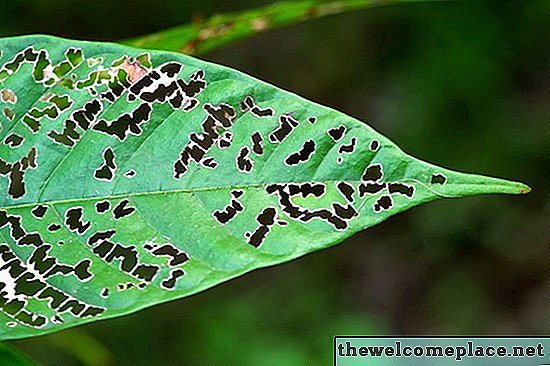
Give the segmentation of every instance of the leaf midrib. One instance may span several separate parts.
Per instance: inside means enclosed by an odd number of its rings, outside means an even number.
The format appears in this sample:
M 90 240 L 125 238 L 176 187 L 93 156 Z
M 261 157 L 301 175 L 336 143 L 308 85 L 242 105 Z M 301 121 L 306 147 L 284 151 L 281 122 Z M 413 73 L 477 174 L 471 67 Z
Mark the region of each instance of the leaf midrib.
M 49 205 L 94 201 L 146 196 L 175 194 L 180 193 L 190 193 L 220 190 L 235 189 L 247 189 L 260 187 L 272 184 L 292 184 L 315 183 L 323 184 L 341 182 L 356 183 L 361 183 L 361 180 L 330 179 L 321 181 L 303 181 L 281 182 L 283 181 L 254 183 L 237 185 L 233 185 L 176 189 L 161 191 L 140 192 L 79 198 L 75 198 L 59 200 L 40 201 L 15 205 L 1 206 L 0 209 L 10 210 L 36 206 L 40 204 Z M 453 194 L 446 194 L 438 192 L 424 183 L 416 179 L 408 177 L 401 180 L 403 182 L 412 182 L 421 184 L 439 198 L 454 198 L 485 193 L 504 193 L 525 194 L 530 191 L 529 187 L 519 183 L 512 182 L 512 184 L 523 186 L 528 189 L 526 192 L 519 192 L 519 187 L 517 192 L 502 192 L 495 190 L 498 188 L 511 188 L 511 184 L 503 182 L 490 184 L 482 183 L 447 183 L 445 187 L 454 186 L 477 186 L 482 185 L 486 188 L 484 192 Z
M 174 189 L 162 191 L 158 191 L 140 192 L 88 197 L 80 198 L 73 198 L 60 200 L 40 201 L 15 205 L 11 205 L 0 207 L 0 209 L 15 209 L 35 206 L 39 204 L 52 205 L 76 202 L 83 202 L 100 200 L 124 198 L 157 195 L 164 195 L 178 193 L 189 193 L 230 189 L 247 189 L 260 187 L 271 184 L 301 184 L 307 181 L 297 181 L 295 182 L 269 182 L 253 183 L 237 185 L 230 185 L 220 186 Z M 306 182 L 315 183 L 331 183 L 344 181 L 354 183 L 359 183 L 359 180 L 345 180 L 342 179 L 338 180 L 310 181 Z

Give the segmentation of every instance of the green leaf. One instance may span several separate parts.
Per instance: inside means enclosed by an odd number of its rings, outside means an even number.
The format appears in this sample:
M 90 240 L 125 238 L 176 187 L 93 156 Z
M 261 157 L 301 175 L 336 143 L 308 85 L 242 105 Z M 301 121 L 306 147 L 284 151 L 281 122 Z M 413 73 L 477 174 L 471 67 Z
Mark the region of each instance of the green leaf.
M 365 124 L 339 112 L 308 101 L 239 72 L 179 54 L 164 52 L 148 52 L 115 44 L 74 41 L 45 36 L 28 36 L 0 40 L 0 111 L 0 191 L 0 270 L 0 338 L 5 339 L 33 336 L 92 321 L 118 316 L 152 305 L 196 293 L 254 269 L 281 263 L 332 245 L 399 212 L 433 199 L 489 193 L 526 193 L 530 188 L 520 183 L 450 171 L 407 156 L 397 146 Z
M 391 0 L 383 2 L 368 0 L 313 1 L 286 1 L 268 5 L 263 7 L 238 13 L 220 14 L 207 19 L 180 26 L 175 27 L 155 33 L 123 41 L 121 43 L 136 47 L 170 51 L 194 55 L 204 54 L 238 40 L 252 36 L 258 33 L 302 22 L 311 19 L 384 4 L 416 1 L 418 0 Z
M 5 366 L 38 366 L 38 364 L 25 357 L 15 350 L 8 346 L 3 343 L 0 343 L 0 365 Z

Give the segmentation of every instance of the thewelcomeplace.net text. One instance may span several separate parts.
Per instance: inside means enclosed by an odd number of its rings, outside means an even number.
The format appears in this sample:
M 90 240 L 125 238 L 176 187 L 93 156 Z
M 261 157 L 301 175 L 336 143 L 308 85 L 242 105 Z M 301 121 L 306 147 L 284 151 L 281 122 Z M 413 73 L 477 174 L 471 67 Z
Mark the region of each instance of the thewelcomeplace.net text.
M 444 357 L 453 358 L 458 361 L 466 357 L 544 357 L 544 346 L 540 343 L 529 346 L 505 346 L 501 345 L 487 346 L 477 346 L 471 341 L 466 342 L 466 344 L 459 346 L 454 345 L 452 346 L 409 346 L 397 340 L 393 346 L 369 346 L 367 345 L 357 346 L 346 340 L 346 342 L 338 343 L 335 351 L 339 357 L 440 357 Z

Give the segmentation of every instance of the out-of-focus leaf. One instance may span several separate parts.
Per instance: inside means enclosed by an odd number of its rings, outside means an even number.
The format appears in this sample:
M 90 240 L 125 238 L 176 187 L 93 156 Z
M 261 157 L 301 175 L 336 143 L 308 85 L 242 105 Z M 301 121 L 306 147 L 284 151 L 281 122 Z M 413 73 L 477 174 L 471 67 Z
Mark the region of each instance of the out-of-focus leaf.
M 36 362 L 32 361 L 6 345 L 4 343 L 0 343 L 0 365 L 5 366 L 40 366 Z
M 128 40 L 121 41 L 121 43 L 136 47 L 177 52 L 194 55 L 203 54 L 226 45 L 237 40 L 252 36 L 258 33 L 320 17 L 380 5 L 399 2 L 411 2 L 416 0 L 387 0 L 383 1 L 367 0 L 342 0 L 338 1 L 286 1 L 251 10 L 238 13 L 220 14 L 207 19 L 184 25 L 175 27 L 162 31 Z
M 395 144 L 360 121 L 267 84 L 234 70 L 175 53 L 142 50 L 114 44 L 74 41 L 45 36 L 28 36 L 0 40 L 0 142 L 0 329 L 0 339 L 18 338 L 46 333 L 82 323 L 118 316 L 161 302 L 193 294 L 254 269 L 281 263 L 332 245 L 395 214 L 419 204 L 441 198 L 490 193 L 526 193 L 530 188 L 520 183 L 450 171 L 405 155 Z

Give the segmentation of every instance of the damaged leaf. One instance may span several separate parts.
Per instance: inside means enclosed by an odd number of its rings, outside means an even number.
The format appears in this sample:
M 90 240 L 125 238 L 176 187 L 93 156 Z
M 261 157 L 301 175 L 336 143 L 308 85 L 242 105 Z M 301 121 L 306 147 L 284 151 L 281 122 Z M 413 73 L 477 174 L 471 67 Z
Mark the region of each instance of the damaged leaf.
M 451 171 L 408 156 L 392 142 L 362 122 L 231 69 L 175 53 L 142 50 L 114 44 L 67 40 L 46 36 L 27 36 L 0 40 L 0 88 L 18 95 L 14 105 L 9 97 L 0 106 L 13 109 L 13 119 L 0 117 L 0 308 L 0 339 L 10 339 L 39 335 L 83 323 L 123 315 L 159 303 L 190 295 L 255 269 L 289 261 L 310 252 L 329 247 L 406 209 L 436 199 L 492 193 L 521 194 L 530 190 L 521 183 Z
M 170 51 L 194 55 L 204 54 L 213 50 L 227 45 L 238 40 L 252 36 L 258 33 L 302 22 L 311 19 L 380 5 L 403 2 L 411 2 L 416 0 L 392 0 L 384 1 L 362 0 L 341 0 L 335 1 L 301 0 L 299 1 L 285 1 L 272 4 L 259 8 L 238 13 L 219 14 L 205 20 L 199 20 L 192 23 L 179 26 L 148 35 L 122 41 L 121 43 L 136 47 Z

